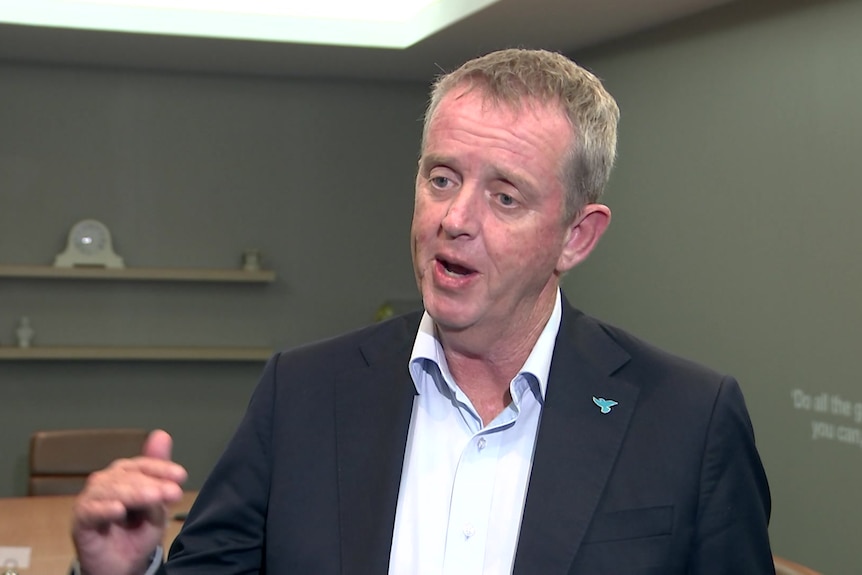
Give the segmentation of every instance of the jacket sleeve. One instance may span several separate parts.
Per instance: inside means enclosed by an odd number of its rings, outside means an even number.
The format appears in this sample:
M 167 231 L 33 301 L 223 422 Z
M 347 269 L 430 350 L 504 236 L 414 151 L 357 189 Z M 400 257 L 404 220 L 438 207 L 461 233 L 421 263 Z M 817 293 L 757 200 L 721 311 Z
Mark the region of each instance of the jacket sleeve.
M 728 377 L 722 381 L 711 416 L 702 459 L 697 518 L 693 544 L 687 574 L 692 575 L 775 575 L 767 529 L 771 508 L 771 501 L 766 476 L 756 448 L 752 426 L 739 386 L 734 379 Z
M 275 374 L 279 356 L 275 356 L 268 363 L 252 396 L 246 413 L 224 452 L 201 489 L 180 533 L 172 545 L 168 559 L 158 573 L 174 575 L 189 574 L 211 575 L 226 574 L 256 574 L 262 571 L 265 532 L 271 473 L 271 432 L 276 391 Z

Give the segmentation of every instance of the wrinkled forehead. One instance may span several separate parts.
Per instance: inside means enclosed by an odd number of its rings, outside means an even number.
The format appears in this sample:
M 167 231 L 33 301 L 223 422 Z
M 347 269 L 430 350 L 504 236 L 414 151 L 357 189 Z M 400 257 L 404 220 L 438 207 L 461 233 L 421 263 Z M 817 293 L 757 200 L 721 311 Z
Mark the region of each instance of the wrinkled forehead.
M 441 98 L 440 103 L 446 100 L 459 99 L 469 96 L 476 98 L 489 108 L 506 109 L 518 113 L 552 109 L 559 111 L 561 115 L 567 116 L 562 102 L 558 96 L 540 93 L 530 89 L 522 84 L 493 84 L 481 77 L 465 79 L 452 87 Z
M 571 120 L 559 98 L 537 96 L 526 92 L 526 90 L 508 90 L 504 91 L 491 89 L 486 82 L 467 79 L 449 89 L 436 100 L 432 104 L 428 111 L 424 127 L 422 145 L 423 149 L 429 132 L 433 127 L 437 118 L 442 110 L 450 111 L 454 105 L 469 100 L 478 104 L 482 113 L 503 112 L 511 115 L 513 122 L 527 115 L 540 120 L 540 116 L 549 112 L 558 114 L 575 132 Z

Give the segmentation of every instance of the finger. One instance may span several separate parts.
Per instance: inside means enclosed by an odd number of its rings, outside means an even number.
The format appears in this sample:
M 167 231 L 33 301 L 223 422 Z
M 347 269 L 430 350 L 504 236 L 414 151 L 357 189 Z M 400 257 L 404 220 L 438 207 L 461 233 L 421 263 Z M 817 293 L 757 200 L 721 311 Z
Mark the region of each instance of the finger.
M 85 525 L 101 525 L 111 523 L 128 523 L 131 518 L 137 517 L 136 523 L 144 519 L 155 523 L 164 517 L 166 505 L 182 499 L 182 489 L 175 482 L 154 479 L 150 477 L 135 473 L 122 474 L 118 472 L 107 472 L 96 472 L 102 474 L 90 479 L 85 489 L 76 500 L 74 514 L 78 522 Z M 121 481 L 116 480 L 117 475 L 122 475 Z
M 124 522 L 129 511 L 123 503 L 116 499 L 108 500 L 86 499 L 80 499 L 75 506 L 73 518 L 75 525 L 87 528 L 101 527 L 108 524 L 120 524 Z
M 80 497 L 101 500 L 120 500 L 126 507 L 144 506 L 157 503 L 171 503 L 182 499 L 182 489 L 180 484 L 186 477 L 186 471 L 175 463 L 149 459 L 141 458 L 137 460 L 119 460 L 106 469 L 95 472 L 89 476 Z
M 143 447 L 142 456 L 165 460 L 170 460 L 172 452 L 172 438 L 168 433 L 160 429 L 156 429 L 150 433 Z
M 132 458 L 116 460 L 102 472 L 109 472 L 107 479 L 114 479 L 119 481 L 128 480 L 122 474 L 136 473 L 156 479 L 166 480 L 181 484 L 187 479 L 187 473 L 184 467 L 172 461 L 141 456 Z
M 158 528 L 163 527 L 167 520 L 167 507 L 163 505 L 151 505 L 143 507 L 128 508 L 117 500 L 102 501 L 98 500 L 83 500 L 76 504 L 73 517 L 73 527 L 80 529 L 94 529 L 103 530 L 112 525 L 117 525 L 125 529 L 138 529 L 149 523 Z

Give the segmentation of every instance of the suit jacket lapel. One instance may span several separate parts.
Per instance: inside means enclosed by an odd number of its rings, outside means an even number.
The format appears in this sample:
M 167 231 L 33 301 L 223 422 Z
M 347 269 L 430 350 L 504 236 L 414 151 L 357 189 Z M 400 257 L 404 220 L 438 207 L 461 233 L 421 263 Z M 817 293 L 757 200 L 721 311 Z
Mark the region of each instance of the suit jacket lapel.
M 418 316 L 411 316 L 395 329 L 385 329 L 361 349 L 367 367 L 344 372 L 336 383 L 336 431 L 340 514 L 342 575 L 387 574 L 401 472 L 415 391 L 408 369 L 409 358 L 418 323 Z
M 628 359 L 628 355 L 592 320 L 565 304 L 559 335 L 556 342 L 539 430 L 513 571 L 513 575 L 564 575 L 568 572 L 601 497 L 635 407 L 638 391 L 633 385 L 610 378 Z M 594 402 L 592 397 L 612 399 L 619 403 L 606 414 Z

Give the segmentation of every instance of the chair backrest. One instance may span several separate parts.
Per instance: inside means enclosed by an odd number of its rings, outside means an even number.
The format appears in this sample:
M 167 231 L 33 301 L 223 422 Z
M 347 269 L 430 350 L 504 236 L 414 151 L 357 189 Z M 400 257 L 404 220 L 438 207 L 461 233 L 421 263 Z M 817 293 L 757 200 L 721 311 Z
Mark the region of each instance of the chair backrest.
M 102 429 L 81 429 L 37 431 L 31 435 L 29 466 L 29 495 L 61 495 L 76 494 L 81 491 L 90 473 L 105 467 L 115 459 L 136 456 L 140 454 L 143 445 L 148 435 L 148 430 L 135 428 L 106 428 Z
M 781 557 L 773 556 L 776 573 L 776 575 L 820 575 L 822 574 L 810 568 Z

